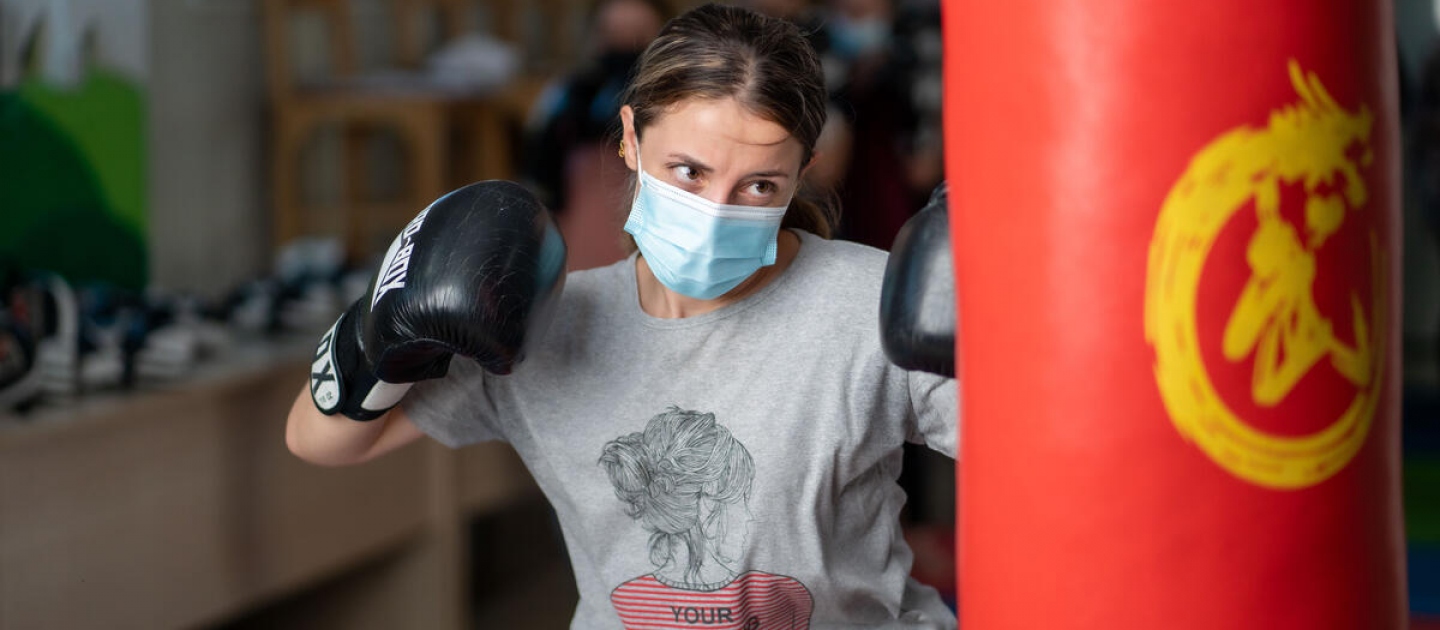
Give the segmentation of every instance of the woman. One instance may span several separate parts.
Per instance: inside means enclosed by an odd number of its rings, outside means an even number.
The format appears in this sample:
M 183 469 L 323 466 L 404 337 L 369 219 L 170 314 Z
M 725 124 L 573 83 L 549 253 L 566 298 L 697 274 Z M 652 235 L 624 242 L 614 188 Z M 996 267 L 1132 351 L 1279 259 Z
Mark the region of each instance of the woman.
M 716 628 L 867 627 L 953 628 L 956 620 L 935 591 L 908 578 L 911 558 L 897 518 L 906 497 L 897 484 L 904 442 L 921 442 L 954 457 L 956 394 L 954 381 L 895 368 L 881 353 L 877 316 L 885 253 L 855 244 L 826 240 L 834 219 L 796 194 L 825 120 L 825 91 L 817 57 L 795 26 L 742 9 L 705 5 L 671 21 L 643 55 L 621 112 L 621 153 L 637 177 L 627 230 L 639 251 L 613 266 L 570 274 L 548 331 L 508 376 L 488 373 L 474 361 L 453 360 L 445 377 L 420 382 L 378 420 L 361 424 L 319 414 L 304 392 L 291 412 L 288 443 L 305 460 L 331 464 L 364 461 L 426 434 L 450 446 L 503 438 L 518 451 L 559 515 L 581 596 L 572 627 L 712 627 Z M 680 449 L 663 433 L 699 432 Z M 676 420 L 651 421 L 636 438 L 635 421 L 670 414 Z M 646 589 L 647 576 L 664 586 Z

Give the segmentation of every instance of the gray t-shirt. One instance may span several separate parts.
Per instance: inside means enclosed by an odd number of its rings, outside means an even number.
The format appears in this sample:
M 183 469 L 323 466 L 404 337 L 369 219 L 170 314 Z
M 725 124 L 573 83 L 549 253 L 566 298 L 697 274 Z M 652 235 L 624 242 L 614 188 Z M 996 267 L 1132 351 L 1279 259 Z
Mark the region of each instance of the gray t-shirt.
M 570 274 L 551 328 L 510 376 L 489 375 L 468 359 L 456 358 L 447 377 L 417 384 L 401 405 L 424 432 L 452 447 L 497 438 L 513 445 L 557 511 L 581 593 L 573 628 L 955 628 L 956 620 L 935 591 L 908 578 L 912 557 L 897 520 L 906 496 L 897 484 L 904 441 L 923 443 L 953 458 L 956 452 L 957 386 L 953 380 L 899 369 L 888 362 L 881 351 L 877 318 L 885 252 L 800 231 L 802 245 L 790 268 L 755 294 L 711 313 L 680 319 L 654 318 L 639 307 L 634 256 L 611 266 Z

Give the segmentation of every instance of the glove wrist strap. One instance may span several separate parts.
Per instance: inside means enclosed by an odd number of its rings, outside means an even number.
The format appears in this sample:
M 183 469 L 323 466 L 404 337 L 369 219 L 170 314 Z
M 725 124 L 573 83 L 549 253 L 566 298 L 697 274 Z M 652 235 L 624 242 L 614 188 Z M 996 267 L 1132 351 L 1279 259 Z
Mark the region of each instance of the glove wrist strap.
M 368 421 L 379 417 L 395 405 L 410 387 L 409 383 L 396 384 L 388 383 L 377 378 L 365 359 L 359 344 L 357 326 L 359 320 L 353 308 L 343 314 L 323 337 L 317 347 L 311 366 L 310 387 L 312 399 L 318 410 L 327 415 L 341 414 L 358 421 Z

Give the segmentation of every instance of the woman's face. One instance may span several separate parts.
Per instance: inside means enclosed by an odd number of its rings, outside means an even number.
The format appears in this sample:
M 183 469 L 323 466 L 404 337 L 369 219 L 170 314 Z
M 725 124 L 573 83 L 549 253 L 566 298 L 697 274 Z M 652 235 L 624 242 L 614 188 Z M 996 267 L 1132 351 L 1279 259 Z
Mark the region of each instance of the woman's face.
M 653 177 L 716 203 L 753 206 L 775 207 L 787 205 L 799 185 L 804 148 L 785 128 L 745 110 L 734 98 L 718 99 L 692 99 L 680 102 L 655 118 L 643 132 L 643 140 L 637 146 L 633 110 L 627 105 L 621 111 L 627 167 L 637 169 L 636 155 L 646 172 Z

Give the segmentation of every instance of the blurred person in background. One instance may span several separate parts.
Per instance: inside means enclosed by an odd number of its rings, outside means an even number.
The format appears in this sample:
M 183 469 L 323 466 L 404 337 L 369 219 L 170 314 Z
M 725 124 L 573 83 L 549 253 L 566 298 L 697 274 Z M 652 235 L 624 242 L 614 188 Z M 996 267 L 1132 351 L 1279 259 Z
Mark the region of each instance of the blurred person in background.
M 822 12 L 822 35 L 811 38 L 820 50 L 834 110 L 839 112 L 834 129 L 827 130 L 836 153 L 834 185 L 847 215 L 839 236 L 884 249 L 889 248 L 904 221 L 925 204 L 926 197 L 943 176 L 941 136 L 941 39 L 938 3 L 933 0 L 830 0 Z
M 582 66 L 568 75 L 549 84 L 538 98 L 527 122 L 521 160 L 521 183 L 534 190 L 544 204 L 562 214 L 567 200 L 566 169 L 576 149 L 604 141 L 613 128 L 620 105 L 619 98 L 628 81 L 635 62 L 669 16 L 667 7 L 658 0 L 597 0 L 588 11 L 587 21 L 591 42 Z
M 1415 189 L 1418 197 L 1420 214 L 1426 234 L 1435 245 L 1440 246 L 1440 47 L 1433 49 L 1424 63 L 1418 87 L 1411 88 L 1405 78 L 1405 72 L 1400 73 L 1402 112 L 1409 117 L 1411 160 L 1407 161 L 1406 168 L 1415 179 Z M 1431 347 L 1431 361 L 1440 360 L 1440 347 Z
M 850 159 L 851 147 L 850 126 L 839 106 L 832 100 L 827 103 L 827 119 L 816 145 L 816 157 L 803 176 L 806 185 L 800 193 L 808 196 L 817 203 L 840 206 L 837 196 Z M 829 49 L 829 35 L 824 26 L 824 17 L 811 0 L 745 0 L 739 4 L 763 14 L 785 20 L 795 24 L 817 52 Z
M 620 218 L 613 212 L 620 200 L 607 191 L 618 190 L 626 172 L 612 146 L 605 144 L 615 131 L 621 95 L 628 82 L 635 62 L 672 13 L 663 0 L 597 0 L 588 10 L 587 21 L 590 43 L 580 68 L 547 86 L 534 106 L 525 129 L 520 160 L 520 180 L 554 210 L 571 249 L 570 269 L 583 269 L 610 263 L 625 255 L 618 240 L 610 237 Z

